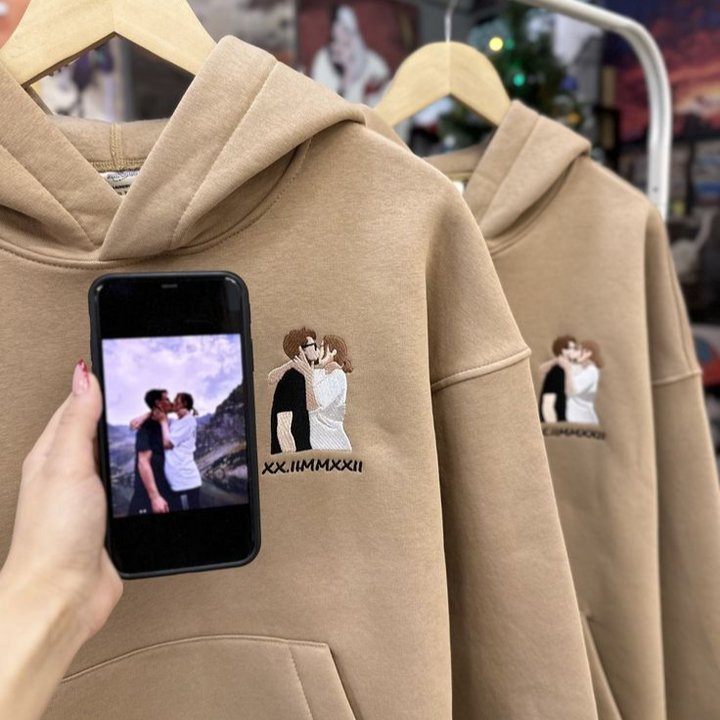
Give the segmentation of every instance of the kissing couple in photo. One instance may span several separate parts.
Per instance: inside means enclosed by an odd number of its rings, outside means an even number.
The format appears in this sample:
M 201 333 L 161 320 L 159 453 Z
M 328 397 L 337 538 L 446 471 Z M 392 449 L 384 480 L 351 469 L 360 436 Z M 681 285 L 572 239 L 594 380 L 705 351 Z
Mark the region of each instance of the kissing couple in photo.
M 353 371 L 345 341 L 336 335 L 325 335 L 319 346 L 315 330 L 304 327 L 288 332 L 283 341 L 283 349 L 289 360 L 268 374 L 268 383 L 275 388 L 271 416 L 271 453 L 296 452 L 307 450 L 352 451 L 350 441 L 344 430 L 347 392 L 347 375 Z
M 133 419 L 130 423 L 130 428 L 137 431 L 135 447 L 135 486 L 129 509 L 129 515 L 156 513 L 161 514 L 182 509 L 199 509 L 202 478 L 194 457 L 197 434 L 197 423 L 193 395 L 181 391 L 172 402 L 166 390 L 154 389 L 147 392 L 144 399 L 149 411 Z M 174 413 L 177 417 L 169 418 L 169 413 Z

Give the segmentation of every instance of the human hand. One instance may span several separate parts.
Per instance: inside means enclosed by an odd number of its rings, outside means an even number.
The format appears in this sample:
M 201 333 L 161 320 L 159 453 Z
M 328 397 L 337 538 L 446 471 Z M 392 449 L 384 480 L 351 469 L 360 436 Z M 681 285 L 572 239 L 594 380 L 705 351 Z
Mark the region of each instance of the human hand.
M 293 367 L 305 377 L 308 378 L 312 378 L 313 373 L 313 369 L 301 347 L 298 347 L 298 354 L 292 359 Z
M 51 595 L 59 600 L 76 619 L 83 642 L 100 629 L 121 597 L 122 583 L 104 548 L 106 524 L 106 494 L 97 472 L 94 451 L 97 424 L 102 411 L 102 398 L 98 382 L 82 361 L 75 368 L 72 393 L 55 413 L 24 462 L 12 543 L 1 577 L 9 586 L 24 587 L 36 594 Z
M 151 412 L 147 412 L 134 418 L 130 421 L 130 428 L 134 431 L 139 430 L 147 419 L 151 417 Z
M 154 408 L 151 414 L 152 419 L 153 419 L 160 423 L 167 422 L 167 413 L 158 408 Z
M 566 372 L 571 372 L 572 368 L 572 364 L 570 360 L 564 355 L 560 355 L 557 359 L 557 364 Z
M 592 351 L 587 349 L 583 348 L 579 357 L 578 362 L 580 364 L 584 364 L 588 362 L 592 357 Z
M 320 357 L 318 361 L 318 365 L 320 368 L 324 368 L 333 361 L 337 353 L 336 349 L 331 350 L 323 344 L 321 346 L 321 352 Z
M 169 506 L 166 500 L 161 495 L 157 495 L 151 499 L 151 505 L 153 514 L 165 514 L 169 512 Z

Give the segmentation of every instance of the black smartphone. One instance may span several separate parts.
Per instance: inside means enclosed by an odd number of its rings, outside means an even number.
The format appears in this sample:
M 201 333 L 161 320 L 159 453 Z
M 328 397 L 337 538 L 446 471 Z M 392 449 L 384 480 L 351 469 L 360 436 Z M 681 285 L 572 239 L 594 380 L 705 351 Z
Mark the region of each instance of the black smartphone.
M 104 409 L 98 431 L 100 467 L 108 498 L 107 548 L 122 577 L 135 578 L 238 566 L 252 561 L 260 549 L 260 532 L 250 307 L 247 286 L 237 275 L 227 272 L 108 274 L 96 279 L 89 289 L 92 365 L 103 389 Z

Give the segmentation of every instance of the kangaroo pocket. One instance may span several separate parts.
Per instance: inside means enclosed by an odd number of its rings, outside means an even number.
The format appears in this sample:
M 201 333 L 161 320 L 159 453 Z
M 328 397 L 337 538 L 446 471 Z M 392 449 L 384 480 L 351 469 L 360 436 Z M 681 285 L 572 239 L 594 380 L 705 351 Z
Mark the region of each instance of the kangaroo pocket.
M 43 720 L 192 720 L 202 718 L 218 720 L 355 720 L 329 647 L 323 643 L 292 641 L 276 638 L 244 636 L 218 636 L 180 640 L 147 647 L 108 661 L 68 677 L 60 685 Z
M 611 690 L 592 632 L 588 618 L 585 614 L 581 613 L 585 641 L 591 673 L 593 688 L 595 696 L 599 720 L 623 720 Z

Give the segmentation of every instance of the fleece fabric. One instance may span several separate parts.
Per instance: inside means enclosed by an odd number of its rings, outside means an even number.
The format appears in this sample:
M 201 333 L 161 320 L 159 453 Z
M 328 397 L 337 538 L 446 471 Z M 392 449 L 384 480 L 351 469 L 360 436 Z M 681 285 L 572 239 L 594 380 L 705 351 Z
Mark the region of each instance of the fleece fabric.
M 464 197 L 479 224 L 520 331 L 533 352 L 532 370 L 554 485 L 580 605 L 600 718 L 606 720 L 716 720 L 720 715 L 720 494 L 698 363 L 662 220 L 646 197 L 589 158 L 589 143 L 571 131 L 515 102 L 486 147 L 475 147 L 428 160 L 464 188 Z
M 50 116 L 0 67 L 0 302 L 4 310 L 0 334 L 3 397 L 0 502 L 0 555 L 8 549 L 22 461 L 53 410 L 68 393 L 73 365 L 89 348 L 87 290 L 93 279 L 109 271 L 230 270 L 245 278 L 253 312 L 262 545 L 258 559 L 241 569 L 127 582 L 122 601 L 104 629 L 78 654 L 46 715 L 46 720 L 84 719 L 343 720 L 592 720 L 596 715 L 582 632 L 532 390 L 528 351 L 511 314 L 476 223 L 456 189 L 441 174 L 365 125 L 363 112 L 257 49 L 229 36 L 218 43 L 170 119 L 115 124 Z M 328 434 L 310 432 L 310 448 L 292 450 L 292 423 L 270 425 L 279 384 L 271 373 L 295 355 L 299 336 L 303 346 L 333 345 L 340 374 L 317 395 L 333 403 L 333 437 L 346 436 L 349 448 L 322 441 Z M 115 190 L 101 173 L 125 173 L 128 181 Z M 138 413 L 146 389 L 138 387 Z

